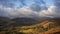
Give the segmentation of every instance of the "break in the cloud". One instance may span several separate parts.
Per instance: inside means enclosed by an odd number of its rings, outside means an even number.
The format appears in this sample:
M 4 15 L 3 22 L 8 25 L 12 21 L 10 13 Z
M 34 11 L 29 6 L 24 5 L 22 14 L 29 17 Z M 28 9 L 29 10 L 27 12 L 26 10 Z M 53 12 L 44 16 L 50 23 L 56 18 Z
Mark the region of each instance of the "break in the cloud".
M 56 0 L 54 1 L 55 4 L 53 6 L 49 3 L 51 5 L 49 6 L 46 3 L 47 0 L 45 1 L 44 0 L 29 0 L 29 1 L 28 0 L 0 0 L 0 16 L 7 16 L 7 17 L 47 17 L 47 16 L 60 17 L 60 8 L 59 8 L 60 6 L 58 6 L 60 4 L 60 2 L 58 2 L 58 0 Z M 50 2 L 50 1 L 49 2 Z M 27 2 L 28 2 L 28 3 Z M 47 2 L 48 3 L 48 2 Z M 47 7 L 48 6 L 48 7 Z

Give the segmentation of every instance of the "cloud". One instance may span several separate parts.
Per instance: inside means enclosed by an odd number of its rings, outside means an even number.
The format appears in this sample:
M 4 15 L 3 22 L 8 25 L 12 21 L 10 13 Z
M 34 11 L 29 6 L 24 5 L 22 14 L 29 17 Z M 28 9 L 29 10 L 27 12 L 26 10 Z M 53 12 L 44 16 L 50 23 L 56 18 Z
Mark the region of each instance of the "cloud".
M 0 0 L 0 5 L 5 5 L 3 6 L 14 8 L 18 8 L 15 6 L 20 5 L 17 7 L 22 7 L 26 5 L 25 1 L 27 0 Z M 16 5 L 16 3 L 17 3 L 17 4 Z
M 38 12 L 42 10 L 47 9 L 46 4 L 43 0 L 34 0 L 34 4 L 33 2 L 30 6 L 30 9 L 34 11 L 38 11 Z
M 14 8 L 15 6 L 15 2 L 12 0 L 0 0 L 0 5 L 5 5 L 3 6 Z
M 47 9 L 49 10 L 42 10 L 39 14 L 42 16 L 51 16 L 55 14 L 55 10 L 56 10 L 55 6 L 51 6 Z
M 28 0 L 0 0 L 0 5 L 3 5 L 7 7 L 14 8 L 14 9 L 17 8 L 21 8 L 25 6 L 28 6 L 26 5 L 30 3 L 25 2 Z M 33 0 L 34 3 L 35 4 L 31 3 L 32 5 L 31 4 L 31 9 L 35 11 L 40 11 L 41 10 L 41 6 L 39 5 L 44 4 L 46 3 L 42 0 Z M 33 1 L 31 0 L 31 2 Z
M 36 4 L 33 4 L 30 6 L 31 10 L 36 11 L 40 11 L 41 9 L 41 7 L 40 6 Z
M 37 12 L 32 11 L 30 8 L 19 8 L 21 9 L 17 9 L 17 15 L 19 12 L 19 15 L 22 14 L 22 16 L 27 17 L 32 17 L 36 16 Z
M 38 12 L 39 11 L 34 11 L 29 8 L 31 7 L 26 7 L 25 9 L 25 7 L 17 9 L 16 10 L 12 8 L 8 7 L 7 7 L 0 5 L 0 11 L 1 13 L 0 14 L 11 17 L 47 17 L 48 16 L 59 17 L 60 15 L 59 16 L 60 13 L 57 13 L 57 7 L 55 6 L 51 6 L 46 10 L 42 10 Z
M 1 15 L 6 15 L 7 14 L 9 17 L 34 17 L 37 16 L 37 12 L 32 11 L 31 9 L 28 8 L 20 8 L 15 10 L 16 9 L 10 8 L 10 7 L 6 7 L 1 5 L 0 7 L 1 10 L 3 10 L 2 12 L 4 12 L 4 14 Z M 1 11 L 0 12 L 1 12 Z M 1 14 L 1 13 L 0 14 Z
M 56 3 L 54 4 L 57 8 L 57 12 L 60 13 L 60 0 L 55 0 L 54 2 Z
M 56 6 L 51 6 L 47 9 L 49 10 L 43 10 L 39 12 L 39 15 L 42 17 L 52 16 L 53 17 L 60 17 L 60 11 L 59 14 Z
M 56 6 L 60 8 L 60 0 L 54 0 L 55 6 Z
M 12 16 L 14 11 L 12 8 L 3 6 L 4 5 L 0 5 L 0 13 L 1 15 L 9 17 L 11 12 Z
M 18 0 L 20 1 L 22 5 L 26 5 L 25 1 L 27 0 Z
M 33 1 L 37 4 L 42 4 L 40 3 L 45 4 L 44 0 L 35 0 Z
M 42 0 L 36 1 L 38 0 L 33 1 L 35 2 L 33 3 L 29 6 L 27 7 L 26 5 L 26 7 L 17 8 L 15 9 L 16 6 L 18 6 L 14 3 L 17 1 L 19 4 L 19 6 L 17 7 L 20 7 L 20 2 L 24 7 L 26 4 L 25 5 L 25 1 L 21 0 L 15 0 L 15 1 L 13 0 L 0 0 L 0 14 L 1 16 L 14 17 L 44 17 L 51 16 L 56 17 L 60 17 L 60 7 L 59 9 L 60 6 L 58 6 L 59 4 L 59 2 L 54 1 L 56 2 L 54 6 L 46 7 L 46 3 Z M 41 2 L 40 3 L 40 1 L 41 1 Z M 37 2 L 38 2 L 38 3 L 37 4 Z M 58 5 L 57 6 L 57 4 L 58 4 Z M 18 2 L 18 1 L 19 1 L 19 2 Z

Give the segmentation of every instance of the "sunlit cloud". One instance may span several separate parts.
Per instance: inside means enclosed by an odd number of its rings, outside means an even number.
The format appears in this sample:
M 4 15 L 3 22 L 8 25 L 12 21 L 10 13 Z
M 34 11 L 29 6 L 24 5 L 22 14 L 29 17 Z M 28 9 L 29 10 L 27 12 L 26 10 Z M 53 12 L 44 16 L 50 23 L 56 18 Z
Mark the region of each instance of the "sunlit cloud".
M 49 16 L 56 17 L 60 17 L 60 12 L 59 14 L 56 6 L 51 6 L 47 9 L 49 10 L 43 10 L 38 14 L 41 16 L 45 17 Z

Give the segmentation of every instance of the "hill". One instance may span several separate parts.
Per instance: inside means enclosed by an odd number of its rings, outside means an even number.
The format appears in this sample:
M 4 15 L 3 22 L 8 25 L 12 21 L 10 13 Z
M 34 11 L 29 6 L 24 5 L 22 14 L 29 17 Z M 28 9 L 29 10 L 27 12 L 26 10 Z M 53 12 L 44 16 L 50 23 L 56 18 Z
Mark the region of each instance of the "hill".
M 23 18 L 25 17 L 21 18 L 15 18 L 10 21 L 14 21 L 14 25 L 21 26 L 27 26 L 35 24 L 37 24 L 39 21 L 35 19 L 31 18 L 25 18 L 27 17 Z
M 5 26 L 4 24 L 5 28 L 2 28 L 1 26 L 0 30 L 0 34 L 57 34 L 55 33 L 60 34 L 60 18 L 54 18 L 50 19 L 52 18 L 48 19 L 45 19 L 39 22 L 39 20 L 37 20 L 30 18 L 16 18 L 12 19 L 11 18 L 8 22 L 7 20 L 8 23 L 6 24 L 9 24 Z
M 16 30 L 18 28 L 17 32 L 22 32 L 28 34 L 60 34 L 60 18 L 52 18 L 54 19 L 50 19 L 46 20 L 41 23 L 29 26 L 17 27 L 16 26 Z M 21 30 L 20 31 L 20 29 L 21 29 Z

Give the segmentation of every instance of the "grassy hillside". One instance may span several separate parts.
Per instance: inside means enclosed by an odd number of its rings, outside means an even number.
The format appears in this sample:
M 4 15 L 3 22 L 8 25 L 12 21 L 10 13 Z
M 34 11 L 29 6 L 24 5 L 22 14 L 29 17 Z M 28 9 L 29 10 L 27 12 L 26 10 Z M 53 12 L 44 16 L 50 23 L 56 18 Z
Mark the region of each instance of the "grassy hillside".
M 60 25 L 57 25 L 55 21 L 52 21 L 48 20 L 43 22 L 42 23 L 30 26 L 24 26 L 20 28 L 22 29 L 17 32 L 22 32 L 28 34 L 48 34 L 58 32 L 60 32 Z M 19 28 L 19 27 L 18 26 L 18 28 Z
M 27 25 L 26 26 L 16 26 L 16 27 L 13 26 L 14 23 L 15 23 L 15 21 L 8 21 L 9 23 L 8 26 L 4 28 L 3 29 L 2 28 L 0 28 L 0 34 L 60 34 L 60 18 L 48 19 L 41 22 L 41 23 L 38 23 L 33 25 L 28 25 L 28 26 Z M 17 24 L 19 24 L 16 22 Z M 13 23 L 13 24 L 12 23 Z M 2 29 L 2 30 L 1 29 Z

